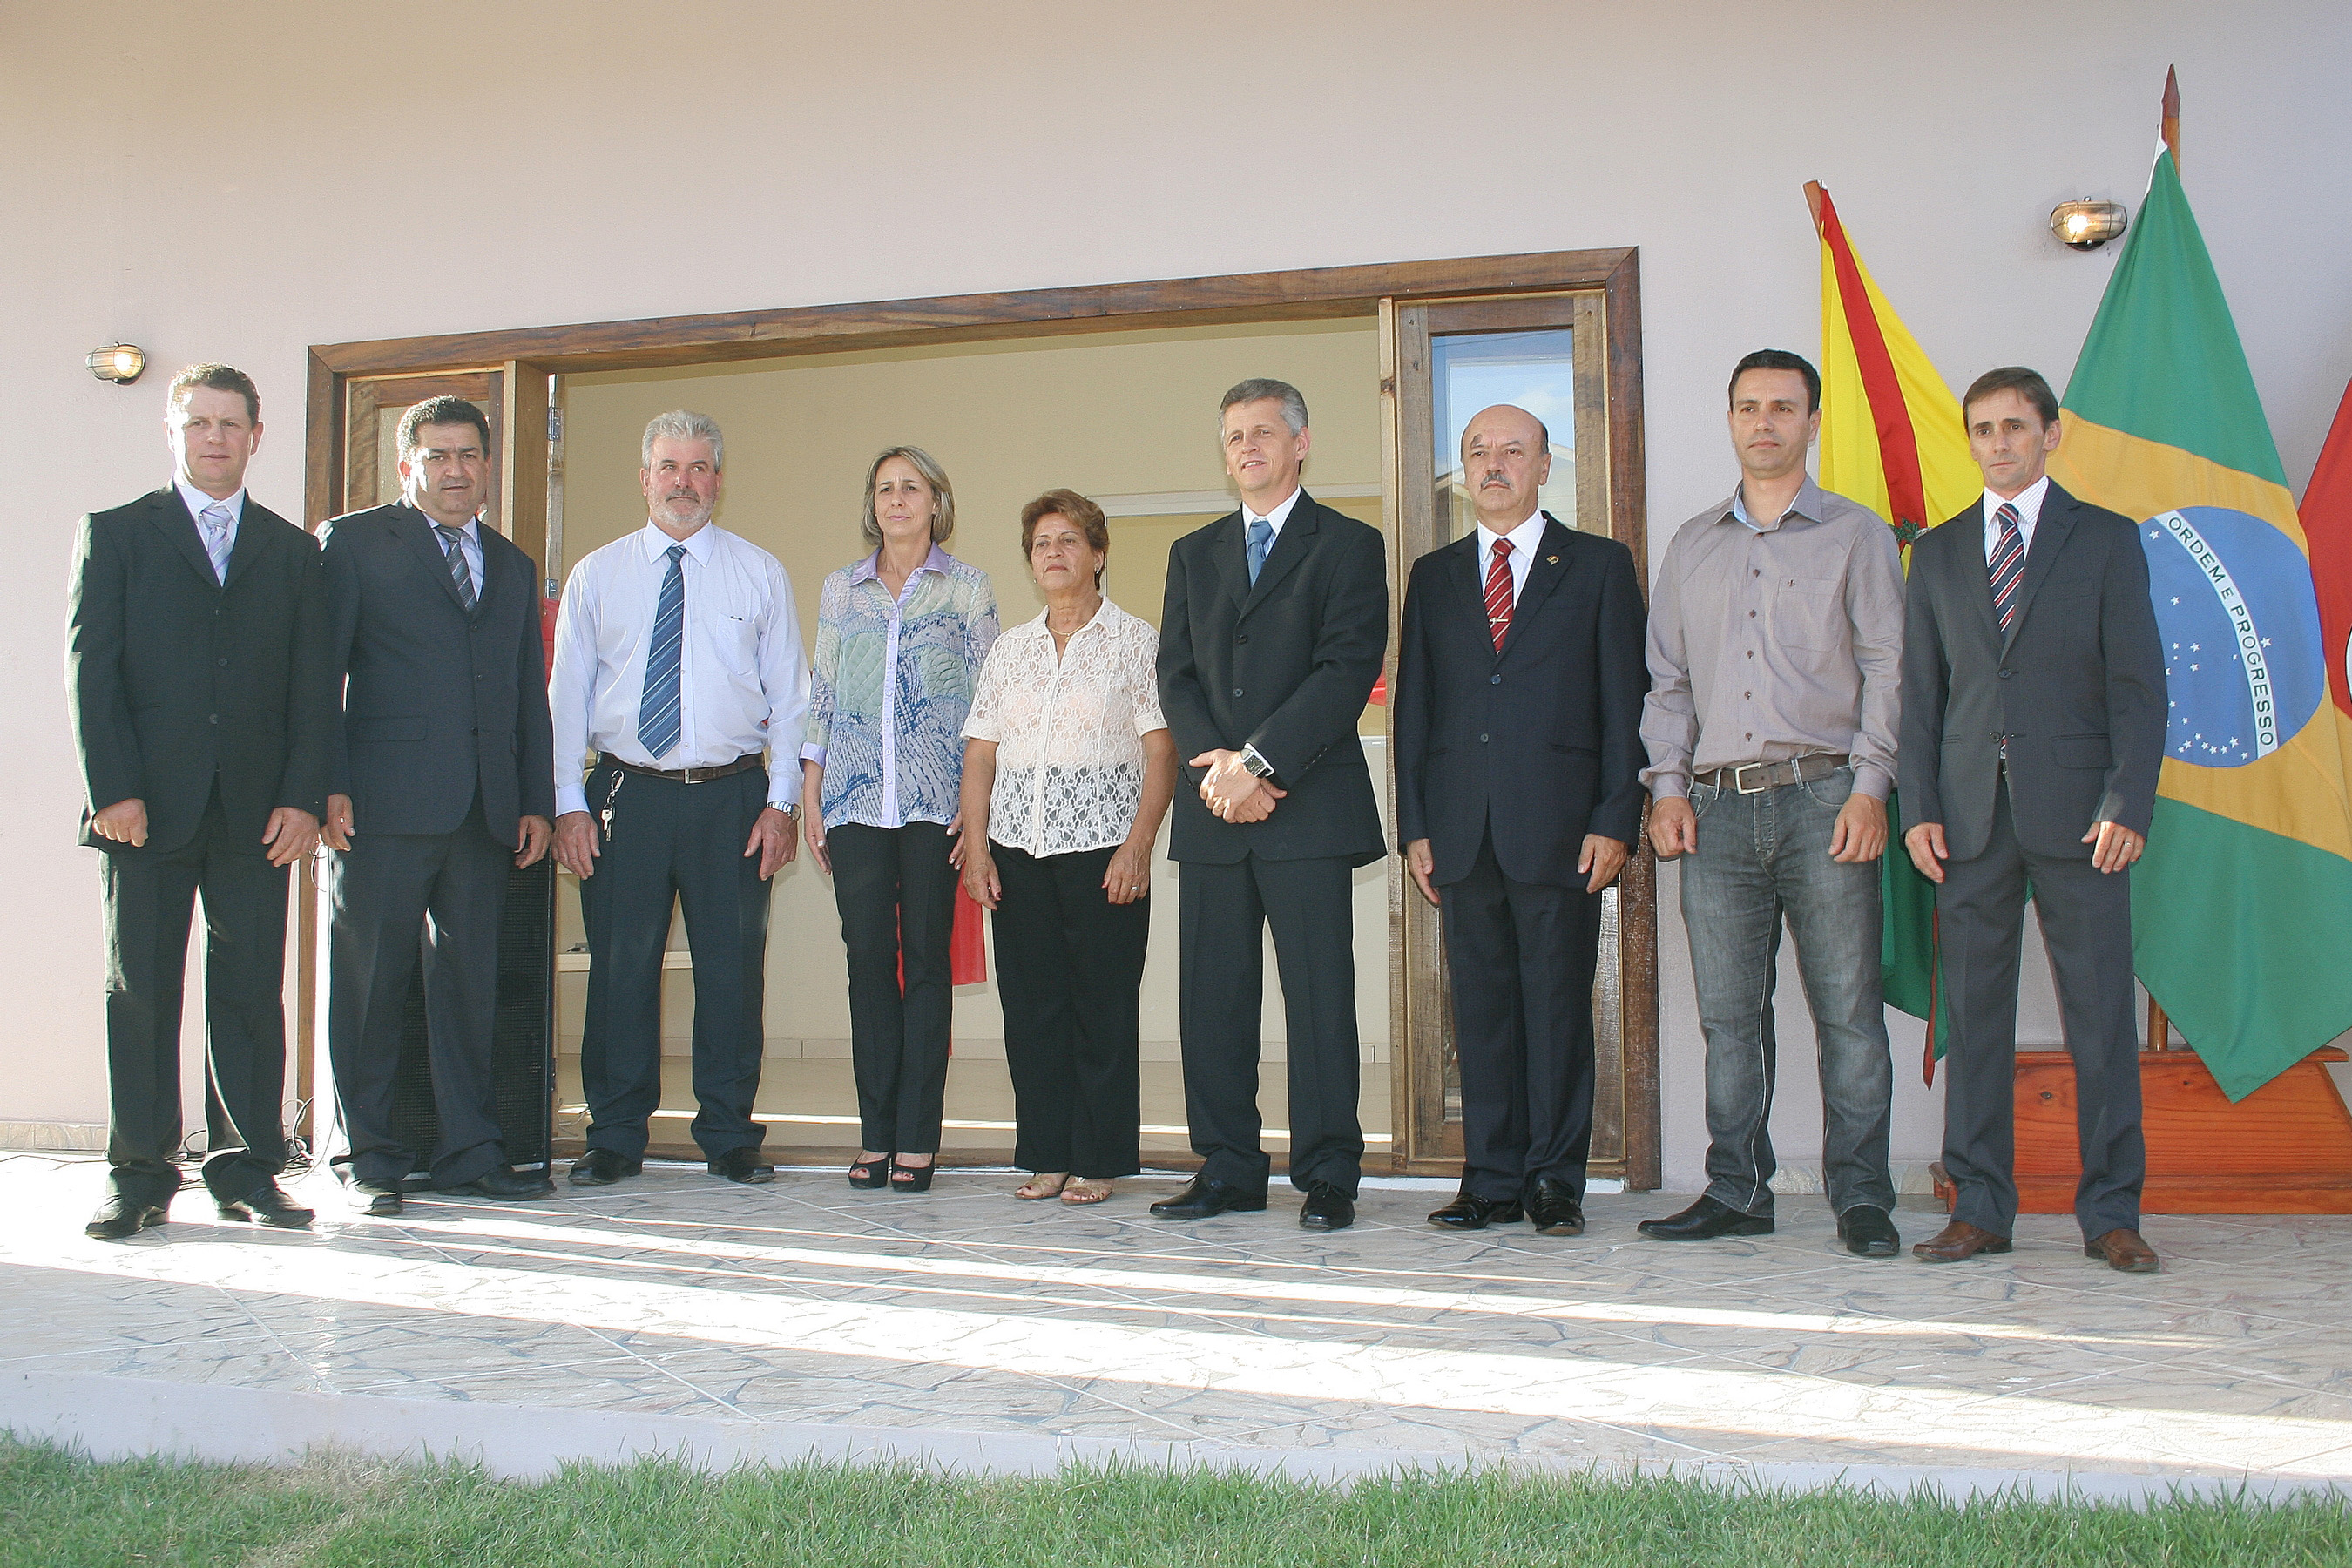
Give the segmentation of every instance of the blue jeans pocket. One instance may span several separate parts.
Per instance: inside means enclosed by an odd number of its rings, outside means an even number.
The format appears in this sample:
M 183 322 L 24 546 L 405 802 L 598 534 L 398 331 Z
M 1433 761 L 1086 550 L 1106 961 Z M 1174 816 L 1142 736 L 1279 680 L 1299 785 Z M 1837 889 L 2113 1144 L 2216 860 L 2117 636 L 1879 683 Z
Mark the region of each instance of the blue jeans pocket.
M 1688 798 L 1695 817 L 1703 818 L 1708 808 L 1722 793 L 1719 787 L 1694 782 L 1690 786 Z
M 1842 807 L 1852 795 L 1854 784 L 1854 770 L 1849 765 L 1838 769 L 1823 777 L 1803 783 L 1800 786 L 1811 798 L 1822 805 L 1834 808 Z

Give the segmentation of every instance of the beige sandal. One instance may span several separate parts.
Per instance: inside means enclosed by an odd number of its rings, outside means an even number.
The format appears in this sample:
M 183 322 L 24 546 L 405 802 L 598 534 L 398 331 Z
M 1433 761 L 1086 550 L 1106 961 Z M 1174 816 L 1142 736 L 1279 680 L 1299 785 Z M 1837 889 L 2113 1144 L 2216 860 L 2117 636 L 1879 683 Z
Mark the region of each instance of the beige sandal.
M 1081 1178 L 1066 1182 L 1060 1194 L 1062 1203 L 1072 1205 L 1088 1205 L 1100 1203 L 1113 1195 L 1113 1183 L 1108 1179 L 1093 1179 Z
M 1041 1172 L 1034 1174 L 1030 1180 L 1015 1190 L 1014 1196 L 1024 1201 L 1034 1201 L 1053 1198 L 1062 1194 L 1069 1184 L 1069 1173 L 1062 1172 L 1046 1173 Z

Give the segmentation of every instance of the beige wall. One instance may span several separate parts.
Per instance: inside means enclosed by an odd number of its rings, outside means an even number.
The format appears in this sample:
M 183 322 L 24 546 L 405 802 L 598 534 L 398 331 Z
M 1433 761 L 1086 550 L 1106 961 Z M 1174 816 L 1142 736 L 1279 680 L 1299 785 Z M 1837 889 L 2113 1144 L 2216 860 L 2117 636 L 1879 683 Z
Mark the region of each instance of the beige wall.
M 1112 6 L 1070 0 L 870 0 L 855 7 L 703 0 L 656 10 L 615 0 L 356 5 L 261 0 L 197 11 L 127 0 L 0 1 L 0 199 L 11 241 L 0 259 L 0 449 L 16 530 L 0 616 L 12 766 L 0 839 L 1 1119 L 92 1121 L 103 1113 L 98 915 L 90 855 L 71 843 L 79 792 L 57 682 L 71 520 L 163 481 L 159 374 L 127 391 L 92 382 L 80 357 L 114 336 L 141 342 L 160 367 L 223 357 L 259 377 L 269 434 L 251 478 L 261 500 L 297 510 L 306 345 L 360 338 L 1591 246 L 1640 246 L 1652 539 L 1728 488 L 1722 377 L 1744 349 L 1818 344 L 1818 258 L 1799 187 L 1826 181 L 1882 287 L 1951 381 L 2002 362 L 2071 367 L 2116 255 L 2066 252 L 2043 227 L 2053 203 L 2088 193 L 2139 202 L 2166 65 L 2181 67 L 2187 179 L 2294 483 L 2305 480 L 2352 362 L 2352 121 L 2338 111 L 2352 11 L 2336 0 L 2214 6 L 2206 0 L 2084 0 L 1988 19 L 1955 7 L 1801 0 L 1767 11 L 1722 0 L 1643 6 L 1569 0 L 1343 0 Z M 1685 1188 L 1698 1176 L 1700 1053 L 1669 876 L 1662 938 L 1666 1179 Z M 1788 982 L 1780 1131 L 1791 1160 L 1818 1149 L 1801 1007 Z M 1897 1157 L 1932 1156 L 1937 1104 L 1904 1062 Z
M 694 372 L 590 374 L 566 378 L 564 558 L 568 563 L 646 523 L 638 477 L 643 426 L 656 412 L 685 405 L 717 418 L 727 436 L 725 488 L 718 521 L 778 554 L 791 577 L 809 643 L 824 575 L 864 553 L 858 533 L 860 491 L 872 454 L 891 444 L 919 445 L 941 462 L 956 492 L 958 523 L 950 549 L 992 576 L 1005 624 L 1032 617 L 1042 607 L 1019 550 L 1019 509 L 1042 489 L 1066 486 L 1094 496 L 1220 492 L 1225 482 L 1214 426 L 1222 392 L 1250 374 L 1290 379 L 1307 399 L 1314 435 L 1307 481 L 1358 489 L 1379 484 L 1378 336 L 1371 319 L 1276 327 L 1188 329 L 965 346 L 804 357 Z M 765 1028 L 773 1055 L 845 1049 L 848 1033 L 845 962 L 830 883 L 804 858 L 781 874 L 772 907 Z M 1207 517 L 1115 519 L 1108 592 L 1133 614 L 1159 622 L 1167 543 Z M 1358 873 L 1359 1009 L 1368 1059 L 1383 1060 L 1389 1033 L 1385 868 L 1376 864 Z M 1174 1059 L 1178 951 L 1171 868 L 1160 862 L 1144 1006 L 1146 1051 Z M 1003 1037 L 993 984 L 958 990 L 955 1035 L 969 1046 Z M 664 1033 L 680 1049 L 691 1022 L 689 986 L 668 986 Z M 560 1034 L 576 1040 L 585 980 L 568 976 L 560 991 Z M 1265 1030 L 1269 1042 L 1286 1038 L 1277 986 L 1267 984 Z M 1378 500 L 1341 502 L 1377 521 Z

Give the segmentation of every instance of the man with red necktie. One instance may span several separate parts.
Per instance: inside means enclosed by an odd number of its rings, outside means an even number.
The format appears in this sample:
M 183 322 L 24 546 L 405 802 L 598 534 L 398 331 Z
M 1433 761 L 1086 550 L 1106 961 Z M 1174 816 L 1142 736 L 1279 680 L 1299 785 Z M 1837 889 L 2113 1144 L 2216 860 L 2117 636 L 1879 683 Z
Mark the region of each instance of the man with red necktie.
M 1644 610 L 1632 553 L 1620 542 L 1569 528 L 1538 509 L 1538 491 L 1551 467 L 1547 429 L 1531 413 L 1503 404 L 1475 415 L 1463 435 L 1464 473 L 1479 519 L 1473 531 L 1416 562 L 1406 593 L 1392 708 L 1398 837 L 1415 885 L 1438 910 L 1450 968 L 1463 1104 L 1465 1162 L 1459 1194 L 1428 1217 L 1441 1227 L 1469 1230 L 1527 1217 L 1542 1235 L 1580 1235 L 1594 1083 L 1592 992 L 1603 890 L 1619 873 L 1640 830 Z

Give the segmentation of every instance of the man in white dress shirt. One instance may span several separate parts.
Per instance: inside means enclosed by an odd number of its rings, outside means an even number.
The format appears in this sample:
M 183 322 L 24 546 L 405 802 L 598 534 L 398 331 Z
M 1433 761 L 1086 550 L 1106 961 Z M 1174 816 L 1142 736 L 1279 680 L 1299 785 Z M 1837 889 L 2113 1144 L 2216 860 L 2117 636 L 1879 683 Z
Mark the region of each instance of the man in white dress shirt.
M 752 1110 L 761 1066 L 764 948 L 772 875 L 795 857 L 808 679 L 789 576 L 772 554 L 711 523 L 721 484 L 723 433 L 707 416 L 675 410 L 653 418 L 643 436 L 641 481 L 650 511 L 647 526 L 590 554 L 572 571 L 559 614 L 550 698 L 553 717 L 557 858 L 579 877 L 592 964 L 582 1050 L 583 1083 L 591 1115 L 586 1153 L 570 1171 L 574 1185 L 604 1185 L 638 1173 L 660 1090 L 660 982 L 673 907 L 682 902 L 694 971 L 693 1134 L 713 1173 L 739 1183 L 772 1180 Z

